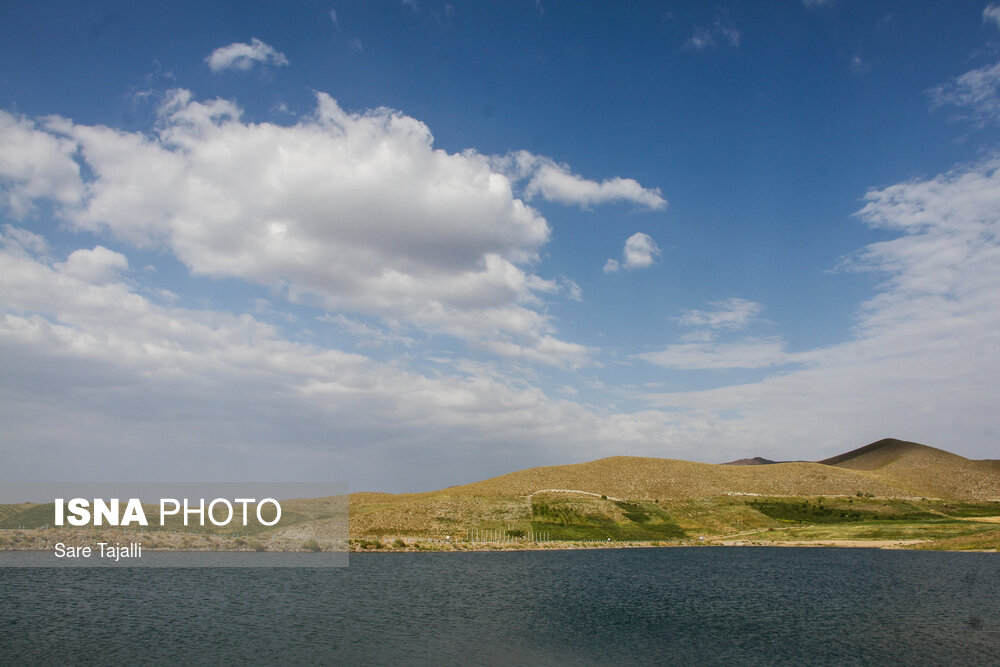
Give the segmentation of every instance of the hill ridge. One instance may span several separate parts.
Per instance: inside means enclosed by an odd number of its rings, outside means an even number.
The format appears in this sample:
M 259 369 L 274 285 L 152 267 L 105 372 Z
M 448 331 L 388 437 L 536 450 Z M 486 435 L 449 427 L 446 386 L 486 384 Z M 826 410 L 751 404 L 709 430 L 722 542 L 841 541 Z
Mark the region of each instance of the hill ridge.
M 578 463 L 532 467 L 444 489 L 402 494 L 362 493 L 367 502 L 386 503 L 421 501 L 431 498 L 483 496 L 526 497 L 541 489 L 576 489 L 599 495 L 638 499 L 711 497 L 729 495 L 770 495 L 801 496 L 870 494 L 881 497 L 1000 498 L 1000 461 L 975 461 L 923 444 L 891 438 L 883 439 L 819 462 L 799 461 L 773 462 L 764 465 L 713 464 L 664 458 L 619 455 Z
M 894 438 L 884 438 L 869 444 L 833 457 L 818 461 L 820 464 L 833 466 L 848 467 L 856 469 L 876 469 L 897 461 L 902 457 L 916 453 L 933 454 L 945 457 L 952 457 L 967 461 L 968 459 L 941 449 L 915 442 L 902 440 Z M 852 462 L 855 465 L 844 465 Z M 862 468 L 859 466 L 873 466 Z

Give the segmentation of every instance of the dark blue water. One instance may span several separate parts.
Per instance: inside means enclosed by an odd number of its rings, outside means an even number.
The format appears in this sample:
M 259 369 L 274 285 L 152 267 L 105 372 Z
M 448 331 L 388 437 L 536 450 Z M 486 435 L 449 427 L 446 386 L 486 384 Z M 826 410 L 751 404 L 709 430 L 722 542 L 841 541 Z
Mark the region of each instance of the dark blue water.
M 271 664 L 823 664 L 989 665 L 1000 663 L 1000 555 L 834 549 L 692 548 L 600 551 L 351 555 L 349 568 L 271 569 L 0 569 L 0 664 L 250 663 Z

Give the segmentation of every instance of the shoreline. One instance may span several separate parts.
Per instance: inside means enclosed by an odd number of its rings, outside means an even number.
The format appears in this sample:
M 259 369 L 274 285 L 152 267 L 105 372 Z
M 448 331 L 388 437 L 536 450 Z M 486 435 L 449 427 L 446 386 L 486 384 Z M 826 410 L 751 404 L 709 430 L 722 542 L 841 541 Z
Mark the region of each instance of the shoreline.
M 685 549 L 711 547 L 734 548 L 765 548 L 769 547 L 815 549 L 873 549 L 897 551 L 930 551 L 960 553 L 1000 553 L 1000 549 L 920 549 L 915 546 L 929 542 L 925 540 L 836 540 L 780 541 L 707 540 L 701 543 L 656 543 L 642 542 L 605 544 L 593 543 L 554 542 L 545 544 L 521 545 L 482 544 L 474 547 L 468 544 L 413 546 L 400 548 L 382 547 L 363 548 L 353 544 L 342 553 L 356 554 L 371 553 L 480 553 L 645 549 Z M 240 548 L 152 548 L 142 547 L 143 551 L 151 553 L 235 553 L 255 551 L 262 553 L 309 553 L 308 551 L 292 549 L 273 549 L 255 550 Z M 53 544 L 38 547 L 20 548 L 0 548 L 0 553 L 28 553 L 49 551 L 53 549 Z
M 52 551 L 58 545 L 71 548 L 94 546 L 102 542 L 111 545 L 139 543 L 145 552 L 241 552 L 298 553 L 313 551 L 341 551 L 336 545 L 344 544 L 348 553 L 388 553 L 542 551 L 594 549 L 680 548 L 705 547 L 860 548 L 893 550 L 1000 552 L 992 539 L 989 545 L 972 545 L 948 544 L 946 540 L 906 538 L 886 539 L 838 539 L 834 537 L 814 539 L 791 539 L 777 540 L 758 537 L 756 531 L 695 539 L 620 541 L 477 542 L 401 536 L 335 538 L 332 543 L 322 540 L 326 549 L 316 542 L 298 537 L 260 535 L 239 537 L 202 534 L 155 532 L 90 531 L 41 529 L 1 529 L 0 534 L 0 551 Z
M 560 542 L 538 543 L 529 545 L 476 543 L 443 543 L 408 545 L 404 547 L 362 547 L 352 541 L 349 553 L 445 553 L 535 551 L 563 551 L 597 549 L 634 549 L 638 548 L 653 549 L 714 547 L 739 548 L 779 547 L 784 548 L 861 548 L 887 550 L 966 552 L 985 553 L 1000 553 L 1000 549 L 919 549 L 915 546 L 932 542 L 927 540 L 809 540 L 793 541 L 729 540 L 720 538 L 694 542 L 673 543 L 653 542 L 618 542 L 608 543 Z

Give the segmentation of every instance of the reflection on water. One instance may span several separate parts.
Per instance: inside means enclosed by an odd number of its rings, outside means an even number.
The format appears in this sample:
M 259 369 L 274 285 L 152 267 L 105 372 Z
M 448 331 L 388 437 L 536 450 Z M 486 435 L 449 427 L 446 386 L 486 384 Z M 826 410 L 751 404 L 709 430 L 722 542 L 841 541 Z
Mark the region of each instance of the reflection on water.
M 1000 555 L 990 554 L 922 553 L 838 549 L 705 548 L 552 552 L 354 554 L 348 568 L 256 569 L 0 569 L 0 664 L 123 662 L 423 664 L 668 664 L 737 662 L 748 664 L 992 664 L 1000 652 Z

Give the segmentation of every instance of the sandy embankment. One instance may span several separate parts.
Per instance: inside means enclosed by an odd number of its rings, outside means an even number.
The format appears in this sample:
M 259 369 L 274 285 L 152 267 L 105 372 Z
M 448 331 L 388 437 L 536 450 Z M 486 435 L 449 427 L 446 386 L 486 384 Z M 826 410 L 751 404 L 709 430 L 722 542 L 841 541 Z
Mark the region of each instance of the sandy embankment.
M 841 540 L 833 539 L 829 540 L 803 540 L 799 541 L 793 540 L 776 541 L 754 540 L 724 540 L 712 542 L 714 544 L 724 546 L 762 546 L 785 547 L 825 547 L 860 548 L 901 549 L 929 541 L 927 540 L 912 539 L 906 540 L 851 540 L 847 539 Z

